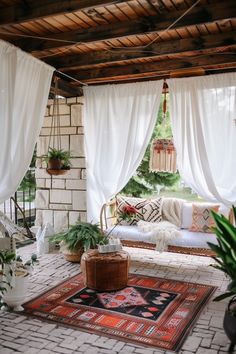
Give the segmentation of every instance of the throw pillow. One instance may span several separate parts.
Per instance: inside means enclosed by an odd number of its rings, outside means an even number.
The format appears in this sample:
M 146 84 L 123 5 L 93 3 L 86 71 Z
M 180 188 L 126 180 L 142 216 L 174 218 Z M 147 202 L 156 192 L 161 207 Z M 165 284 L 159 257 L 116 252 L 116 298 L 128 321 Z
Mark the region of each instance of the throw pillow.
M 117 220 L 120 225 L 136 225 L 139 220 L 142 220 L 150 222 L 160 222 L 162 219 L 162 198 L 150 199 L 137 198 L 117 196 L 116 198 L 117 202 Z M 122 214 L 125 207 L 130 206 L 135 208 L 137 212 L 130 220 L 122 220 Z
M 212 233 L 212 229 L 215 225 L 214 219 L 211 215 L 211 211 L 213 211 L 218 212 L 219 208 L 219 205 L 206 204 L 204 203 L 194 204 L 193 202 L 192 207 L 192 224 L 189 230 L 195 232 Z
M 159 223 L 162 219 L 162 198 L 155 198 L 157 199 L 153 199 L 147 200 L 142 209 L 142 216 L 143 216 L 142 220 L 149 222 Z
M 139 220 L 143 220 L 143 208 L 147 200 L 146 199 L 138 198 L 126 197 L 118 196 L 116 197 L 117 209 L 117 222 L 121 225 L 136 225 Z M 135 208 L 137 212 L 130 220 L 124 220 L 122 219 L 122 215 L 124 210 L 127 206 L 131 206 Z

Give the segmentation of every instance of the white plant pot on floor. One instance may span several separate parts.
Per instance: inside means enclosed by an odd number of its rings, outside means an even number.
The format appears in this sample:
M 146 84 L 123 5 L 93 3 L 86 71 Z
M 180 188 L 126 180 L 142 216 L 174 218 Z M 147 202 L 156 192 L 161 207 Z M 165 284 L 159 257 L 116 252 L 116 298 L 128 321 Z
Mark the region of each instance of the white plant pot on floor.
M 11 308 L 15 311 L 23 311 L 23 307 L 21 306 L 25 301 L 27 296 L 28 290 L 28 274 L 27 272 L 22 274 L 15 276 L 14 283 L 12 288 L 9 287 L 7 291 L 3 294 L 2 298 L 5 303 Z

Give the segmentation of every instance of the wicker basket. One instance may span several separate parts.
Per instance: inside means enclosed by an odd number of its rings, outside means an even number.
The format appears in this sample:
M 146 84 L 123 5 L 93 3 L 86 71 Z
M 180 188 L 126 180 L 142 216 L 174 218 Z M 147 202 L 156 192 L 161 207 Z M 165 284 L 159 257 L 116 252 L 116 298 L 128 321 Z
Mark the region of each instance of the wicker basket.
M 80 263 L 82 254 L 83 254 L 83 251 L 81 250 L 79 251 L 77 252 L 79 253 L 69 253 L 63 252 L 64 258 L 68 261 L 74 263 Z
M 87 287 L 101 291 L 109 291 L 118 290 L 123 288 L 127 285 L 130 257 L 128 253 L 124 251 L 115 252 L 111 253 L 103 253 L 105 254 L 98 253 L 98 250 L 91 250 L 82 254 L 81 262 L 81 266 L 82 272 L 84 276 L 84 282 Z

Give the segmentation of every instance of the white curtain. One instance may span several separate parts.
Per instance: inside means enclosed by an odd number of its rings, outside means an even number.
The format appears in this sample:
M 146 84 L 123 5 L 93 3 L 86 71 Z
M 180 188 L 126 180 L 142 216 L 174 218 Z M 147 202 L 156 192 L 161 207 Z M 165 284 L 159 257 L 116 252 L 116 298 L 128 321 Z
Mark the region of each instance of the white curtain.
M 127 84 L 97 86 L 84 88 L 85 102 L 84 127 L 85 129 L 85 144 L 87 167 L 87 215 L 88 221 L 97 222 L 102 205 L 106 202 L 123 188 L 135 172 L 143 157 L 144 153 L 152 134 L 156 120 L 162 91 L 163 81 L 148 82 Z
M 36 141 L 40 131 L 48 97 L 53 68 L 36 59 L 17 48 L 4 41 L 0 40 L 0 203 L 9 198 L 16 190 L 28 168 L 30 163 Z
M 219 201 L 229 206 L 236 203 L 236 94 L 236 73 L 228 73 L 209 76 L 167 80 L 170 93 L 170 112 L 175 146 L 177 151 L 177 162 L 178 168 L 182 177 L 187 184 L 202 197 L 209 201 Z

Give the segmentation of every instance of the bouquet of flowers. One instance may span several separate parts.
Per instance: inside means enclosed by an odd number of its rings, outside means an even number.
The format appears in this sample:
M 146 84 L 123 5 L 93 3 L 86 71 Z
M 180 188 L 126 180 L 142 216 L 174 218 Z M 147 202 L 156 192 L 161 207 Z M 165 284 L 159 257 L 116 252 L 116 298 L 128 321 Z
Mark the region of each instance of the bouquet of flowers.
M 132 220 L 136 215 L 138 211 L 137 210 L 134 206 L 128 205 L 127 204 L 123 206 L 121 214 L 119 216 L 120 221 L 114 226 L 116 226 L 123 220 L 128 221 Z
M 100 253 L 112 252 L 117 251 L 122 249 L 122 246 L 120 242 L 119 238 L 115 238 L 111 236 L 110 236 L 112 232 L 123 220 L 128 221 L 132 220 L 136 215 L 138 211 L 137 210 L 136 208 L 130 205 L 125 204 L 122 209 L 122 211 L 119 216 L 119 220 L 117 222 L 105 236 L 103 242 L 98 245 L 98 249 Z

